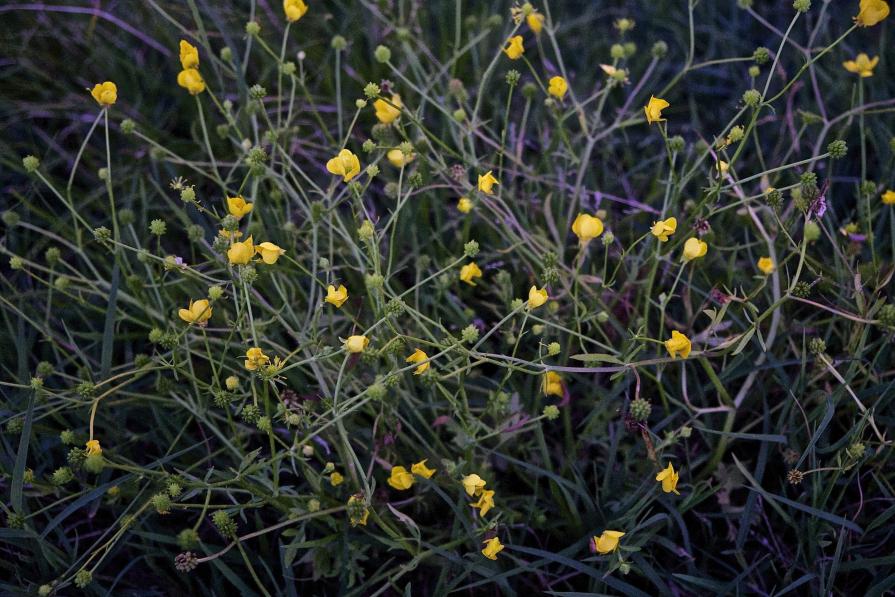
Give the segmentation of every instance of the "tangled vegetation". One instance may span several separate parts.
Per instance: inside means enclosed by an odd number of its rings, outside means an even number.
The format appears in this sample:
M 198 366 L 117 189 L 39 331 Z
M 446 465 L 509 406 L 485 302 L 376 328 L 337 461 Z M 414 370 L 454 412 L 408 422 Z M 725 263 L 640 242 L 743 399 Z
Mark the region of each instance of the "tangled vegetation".
M 883 595 L 895 590 L 893 424 L 895 417 L 895 90 L 889 4 L 882 0 L 674 0 L 490 2 L 463 0 L 147 1 L 0 5 L 0 127 L 2 294 L 0 501 L 0 589 L 4 594 L 343 595 L 547 594 L 552 595 Z

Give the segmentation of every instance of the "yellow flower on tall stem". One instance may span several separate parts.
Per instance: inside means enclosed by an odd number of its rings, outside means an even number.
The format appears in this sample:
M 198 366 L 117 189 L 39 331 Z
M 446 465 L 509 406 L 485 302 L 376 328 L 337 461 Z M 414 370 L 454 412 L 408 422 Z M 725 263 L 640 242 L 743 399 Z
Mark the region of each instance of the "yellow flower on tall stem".
M 691 261 L 695 259 L 700 258 L 706 255 L 708 247 L 707 243 L 697 238 L 693 237 L 686 240 L 684 245 L 682 257 L 684 261 Z
M 457 206 L 457 210 L 464 214 L 468 214 L 472 210 L 473 206 L 471 200 L 467 197 L 461 197 L 458 201 Z
M 326 167 L 331 174 L 342 176 L 344 182 L 348 182 L 354 178 L 360 171 L 360 163 L 358 158 L 354 153 L 347 149 L 342 149 L 338 154 L 327 162 Z
M 376 118 L 383 124 L 390 124 L 401 116 L 402 102 L 400 95 L 392 94 L 390 102 L 380 98 L 373 103 Z
M 485 546 L 482 551 L 482 554 L 489 559 L 493 560 L 497 560 L 497 554 L 503 550 L 505 546 L 500 541 L 498 537 L 494 537 L 483 542 Z
M 669 354 L 673 358 L 677 358 L 678 355 L 686 359 L 690 353 L 692 347 L 691 342 L 688 337 L 676 330 L 672 330 L 671 338 L 664 342 L 666 348 Z
M 568 85 L 566 80 L 560 76 L 554 76 L 549 80 L 548 89 L 549 94 L 559 99 L 563 99 L 568 90 Z
M 290 23 L 295 22 L 302 18 L 308 12 L 308 5 L 302 0 L 283 0 L 283 8 L 286 18 Z
M 226 200 L 229 213 L 238 219 L 240 219 L 249 213 L 253 210 L 254 204 L 246 201 L 242 196 L 237 196 L 235 197 L 227 197 Z
M 666 108 L 670 106 L 669 102 L 663 99 L 651 96 L 649 102 L 644 108 L 647 122 L 650 124 L 666 120 L 662 116 L 662 111 Z
M 114 105 L 117 100 L 117 86 L 114 82 L 106 81 L 105 82 L 96 84 L 91 91 L 91 95 L 97 102 L 101 106 L 105 108 Z
M 498 180 L 493 176 L 492 171 L 489 170 L 486 174 L 478 176 L 478 190 L 487 195 L 493 195 L 493 186 L 499 184 Z
M 266 365 L 270 361 L 269 356 L 266 355 L 260 347 L 251 347 L 246 352 L 244 363 L 245 368 L 250 371 L 255 371 Z
M 532 310 L 545 304 L 549 297 L 546 288 L 539 289 L 533 285 L 529 290 L 529 294 L 527 304 L 528 309 Z
M 349 297 L 347 289 L 344 285 L 340 285 L 337 289 L 334 285 L 329 285 L 327 288 L 327 295 L 324 300 L 338 308 L 339 308 L 347 301 Z
M 887 190 L 881 197 L 882 203 L 888 205 L 895 205 L 895 190 Z
M 411 466 L 411 472 L 415 475 L 417 475 L 427 479 L 431 478 L 436 472 L 436 469 L 431 469 L 426 466 L 427 459 L 422 460 L 422 461 L 415 463 Z
M 484 517 L 490 509 L 494 507 L 494 500 L 495 490 L 483 490 L 477 502 L 471 505 L 471 507 L 479 509 L 480 516 Z
M 178 85 L 188 90 L 191 95 L 197 95 L 203 92 L 206 88 L 204 80 L 198 70 L 193 68 L 183 70 L 178 74 L 177 81 Z
M 102 454 L 102 449 L 99 441 L 95 439 L 91 439 L 85 443 L 85 450 L 87 456 L 98 456 Z
M 420 349 L 416 349 L 410 356 L 405 359 L 406 363 L 420 364 L 414 371 L 414 375 L 420 375 L 430 368 L 430 363 L 428 361 L 429 357 L 425 352 Z
M 594 536 L 592 540 L 596 551 L 601 554 L 607 554 L 617 549 L 619 543 L 619 539 L 626 534 L 623 532 L 611 530 L 604 530 L 600 536 Z
M 474 280 L 483 276 L 482 270 L 479 267 L 475 262 L 471 262 L 461 267 L 459 276 L 460 280 L 472 286 L 476 285 Z
M 564 396 L 563 378 L 557 373 L 553 371 L 548 371 L 544 374 L 542 384 L 545 395 Z
M 860 27 L 872 27 L 888 17 L 890 10 L 888 3 L 883 0 L 860 0 L 859 7 L 859 13 L 854 18 L 856 25 Z
M 277 245 L 271 242 L 263 242 L 255 247 L 256 252 L 261 256 L 262 260 L 265 264 L 271 265 L 275 264 L 279 257 L 283 255 L 286 251 Z
M 523 37 L 518 35 L 512 37 L 507 41 L 507 45 L 503 50 L 506 55 L 512 60 L 518 60 L 524 54 Z
M 177 315 L 184 321 L 190 324 L 194 324 L 203 325 L 209 320 L 212 314 L 212 309 L 207 299 L 201 299 L 196 301 L 190 300 L 188 308 L 179 310 Z
M 677 221 L 675 217 L 670 217 L 665 220 L 654 222 L 651 229 L 651 234 L 660 240 L 660 242 L 667 242 L 672 234 L 676 231 Z
M 198 49 L 194 46 L 185 40 L 180 40 L 179 47 L 179 56 L 181 64 L 183 70 L 198 68 L 200 63 Z
M 228 259 L 231 265 L 247 265 L 255 254 L 255 249 L 252 238 L 250 235 L 245 241 L 239 242 L 233 242 L 227 252 Z
M 526 17 L 526 22 L 531 31 L 537 35 L 541 33 L 545 22 L 545 16 L 533 9 Z
M 415 481 L 413 475 L 402 466 L 394 466 L 391 470 L 390 478 L 387 481 L 390 486 L 396 490 L 403 491 L 411 488 Z
M 469 496 L 480 495 L 484 489 L 486 482 L 477 474 L 474 473 L 464 476 L 461 482 L 466 492 Z
M 604 226 L 602 220 L 595 216 L 584 213 L 579 213 L 571 227 L 572 231 L 579 239 L 581 245 L 585 245 L 591 240 L 599 237 L 604 232 Z
M 369 338 L 363 335 L 352 335 L 347 338 L 344 343 L 347 352 L 354 354 L 363 352 L 369 343 Z
M 860 53 L 854 60 L 850 60 L 843 62 L 843 67 L 848 71 L 852 73 L 858 74 L 863 78 L 867 78 L 873 76 L 873 70 L 879 62 L 879 57 L 877 56 L 872 59 L 865 53 Z
M 772 274 L 776 268 L 776 267 L 773 261 L 770 257 L 761 257 L 757 262 L 757 267 L 763 274 L 768 275 Z
M 669 462 L 667 467 L 661 471 L 656 475 L 655 480 L 662 483 L 662 488 L 665 493 L 674 493 L 680 495 L 676 488 L 679 478 L 679 473 L 674 470 L 673 465 Z

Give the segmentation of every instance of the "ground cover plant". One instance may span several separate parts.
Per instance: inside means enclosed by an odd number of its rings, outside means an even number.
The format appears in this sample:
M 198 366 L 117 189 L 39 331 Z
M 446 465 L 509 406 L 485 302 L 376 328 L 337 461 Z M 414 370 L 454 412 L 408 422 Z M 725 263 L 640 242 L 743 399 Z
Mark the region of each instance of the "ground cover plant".
M 6 594 L 245 595 L 647 595 L 738 594 L 884 595 L 895 588 L 895 469 L 892 465 L 895 305 L 895 90 L 889 4 L 881 0 L 676 0 L 477 2 L 468 0 L 19 2 L 0 5 L 0 273 L 0 442 L 0 592 Z

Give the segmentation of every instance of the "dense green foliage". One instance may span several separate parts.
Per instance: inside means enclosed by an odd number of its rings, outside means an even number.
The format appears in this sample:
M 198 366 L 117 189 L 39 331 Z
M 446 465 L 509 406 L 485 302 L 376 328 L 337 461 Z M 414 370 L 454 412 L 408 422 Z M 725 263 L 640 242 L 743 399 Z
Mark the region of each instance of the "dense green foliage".
M 667 0 L 507 2 L 384 0 L 310 2 L 308 12 L 288 26 L 280 1 L 120 1 L 0 5 L 0 423 L 0 593 L 33 594 L 223 595 L 664 594 L 881 595 L 895 588 L 895 467 L 891 466 L 895 387 L 895 57 L 890 39 L 893 20 L 853 27 L 860 1 Z M 193 96 L 183 84 L 180 39 L 195 45 L 205 89 Z M 345 147 L 359 158 L 359 173 L 335 177 L 333 158 Z M 106 80 L 117 84 L 117 98 L 102 107 L 89 91 Z M 658 123 L 644 118 L 651 96 L 668 100 Z M 518 34 L 525 50 L 518 60 L 500 50 Z M 254 207 L 238 218 L 227 198 L 239 196 Z M 677 223 L 662 242 L 653 223 L 674 217 Z M 656 481 L 670 462 L 679 481 Z M 478 182 L 489 170 L 498 182 L 491 190 Z M 241 253 L 249 236 L 264 251 Z M 623 531 L 617 546 L 602 533 Z

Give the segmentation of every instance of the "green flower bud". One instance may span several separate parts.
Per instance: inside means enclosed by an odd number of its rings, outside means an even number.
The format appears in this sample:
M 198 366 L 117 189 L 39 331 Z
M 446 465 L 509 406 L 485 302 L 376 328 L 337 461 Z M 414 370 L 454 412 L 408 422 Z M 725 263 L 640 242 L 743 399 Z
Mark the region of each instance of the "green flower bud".
M 374 52 L 374 56 L 377 61 L 381 63 L 386 63 L 390 61 L 391 57 L 391 50 L 387 47 L 383 45 L 379 45 Z

